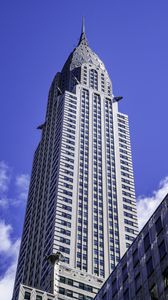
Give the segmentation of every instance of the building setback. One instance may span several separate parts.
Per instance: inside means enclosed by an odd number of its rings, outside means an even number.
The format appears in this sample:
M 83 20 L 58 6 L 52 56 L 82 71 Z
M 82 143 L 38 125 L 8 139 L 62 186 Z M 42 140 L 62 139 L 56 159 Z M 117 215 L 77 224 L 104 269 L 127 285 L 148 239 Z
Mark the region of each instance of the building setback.
M 59 299 L 68 299 L 72 297 L 78 299 L 93 299 L 104 281 L 115 267 L 138 233 L 137 217 L 129 131 L 128 116 L 118 111 L 118 102 L 121 97 L 114 97 L 112 90 L 112 84 L 104 64 L 88 45 L 83 23 L 82 31 L 78 45 L 69 56 L 61 72 L 57 73 L 52 83 L 49 93 L 46 117 L 44 123 L 38 127 L 42 132 L 41 140 L 35 152 L 24 225 L 13 296 L 13 300 L 17 300 L 20 284 L 44 291 L 58 296 Z
M 109 277 L 95 298 L 95 300 L 139 300 L 158 300 L 156 299 L 164 300 L 168 299 L 168 193 L 167 195 L 149 220 L 139 234 Z

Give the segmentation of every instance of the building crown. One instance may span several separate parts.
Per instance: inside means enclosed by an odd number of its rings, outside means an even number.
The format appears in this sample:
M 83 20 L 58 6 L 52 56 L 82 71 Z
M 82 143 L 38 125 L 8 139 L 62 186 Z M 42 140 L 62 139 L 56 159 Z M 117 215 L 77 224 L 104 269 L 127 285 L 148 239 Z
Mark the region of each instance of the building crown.
M 86 36 L 84 19 L 83 17 L 82 22 L 82 29 L 78 45 L 77 46 L 69 56 L 62 70 L 62 71 L 68 68 L 71 72 L 73 69 L 81 67 L 81 65 L 85 63 L 87 64 L 91 64 L 97 68 L 99 68 L 103 71 L 107 73 L 106 69 L 103 62 L 101 60 L 96 53 L 92 51 L 88 44 L 88 42 Z

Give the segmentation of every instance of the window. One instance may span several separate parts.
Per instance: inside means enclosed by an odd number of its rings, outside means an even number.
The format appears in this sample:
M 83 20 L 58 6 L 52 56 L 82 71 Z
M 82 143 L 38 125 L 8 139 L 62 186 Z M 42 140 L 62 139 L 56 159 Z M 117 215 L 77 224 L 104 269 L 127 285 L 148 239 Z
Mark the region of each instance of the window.
M 66 294 L 68 297 L 73 297 L 73 291 L 69 290 L 68 291 L 67 289 Z
M 159 246 L 158 245 L 160 258 L 161 260 L 166 254 L 166 248 L 164 240 L 163 240 Z
M 147 271 L 147 275 L 150 276 L 154 270 L 153 266 L 152 257 L 150 257 L 146 264 Z
M 60 281 L 61 283 L 65 283 L 65 277 L 61 276 L 60 277 Z
M 90 86 L 94 89 L 98 89 L 98 74 L 96 70 L 92 69 L 90 71 Z
M 63 228 L 59 228 L 60 232 L 61 233 L 65 235 L 70 236 L 71 234 L 71 232 L 70 231 Z
M 79 282 L 79 287 L 80 289 L 84 289 L 84 283 Z
M 123 208 L 130 211 L 133 211 L 133 207 L 123 204 Z
M 92 289 L 92 287 L 88 285 L 85 285 L 84 288 L 84 290 L 91 292 L 93 292 Z
M 62 247 L 64 246 L 59 246 L 59 250 L 64 253 L 70 254 L 70 249 L 68 248 Z
M 155 226 L 157 234 L 161 233 L 160 232 L 163 228 L 161 218 L 160 216 L 155 223 Z
M 58 240 L 63 243 L 70 245 L 70 240 L 65 238 L 61 236 L 62 237 L 58 237 Z
M 126 240 L 132 241 L 136 238 L 135 237 L 129 236 L 130 235 L 125 235 Z
M 36 295 L 36 300 L 42 300 L 42 296 L 40 295 Z
M 136 249 L 133 253 L 133 263 L 134 267 L 138 264 L 139 260 L 138 253 L 138 249 Z
M 135 230 L 131 228 L 127 227 L 125 227 L 125 231 L 133 234 L 135 233 Z
M 67 280 L 67 284 L 73 286 L 73 280 L 68 278 Z
M 125 264 L 122 269 L 122 276 L 124 282 L 128 277 L 127 266 L 127 264 Z
M 148 232 L 144 238 L 144 245 L 145 253 L 147 251 L 150 246 L 150 239 L 149 234 Z
M 125 219 L 124 218 L 124 223 L 127 224 L 131 225 L 132 226 L 136 226 L 133 224 L 135 223 L 129 220 Z
M 30 294 L 31 296 L 30 292 L 25 291 L 24 299 L 26 300 L 30 300 Z
M 59 293 L 64 295 L 65 293 L 65 289 L 61 287 L 59 287 Z
M 71 223 L 63 220 L 60 220 L 60 224 L 65 225 L 63 226 L 71 227 Z

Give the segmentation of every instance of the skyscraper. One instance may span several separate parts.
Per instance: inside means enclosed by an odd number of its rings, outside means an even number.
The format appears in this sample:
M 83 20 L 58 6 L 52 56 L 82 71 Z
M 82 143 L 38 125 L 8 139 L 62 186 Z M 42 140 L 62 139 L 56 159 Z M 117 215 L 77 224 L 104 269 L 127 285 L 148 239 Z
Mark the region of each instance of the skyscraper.
M 112 90 L 112 84 L 104 64 L 88 45 L 83 23 L 82 31 L 78 45 L 69 56 L 61 72 L 57 73 L 51 85 L 49 92 L 46 116 L 44 123 L 38 127 L 42 132 L 41 140 L 35 152 L 22 238 L 14 289 L 13 300 L 18 298 L 20 283 L 58 295 L 60 300 L 69 297 L 83 299 L 93 297 L 125 252 L 137 234 L 138 230 L 130 143 L 128 119 L 127 115 L 118 112 L 118 102 L 121 97 L 114 97 Z

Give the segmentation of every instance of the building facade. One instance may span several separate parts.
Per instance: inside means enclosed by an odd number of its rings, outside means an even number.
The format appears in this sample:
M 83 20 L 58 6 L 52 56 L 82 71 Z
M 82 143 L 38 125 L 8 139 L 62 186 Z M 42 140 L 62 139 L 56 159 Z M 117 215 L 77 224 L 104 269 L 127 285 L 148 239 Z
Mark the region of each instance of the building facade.
M 165 198 L 134 241 L 101 289 L 95 299 L 96 300 L 151 300 L 158 300 L 156 299 L 164 300 L 168 299 L 168 193 Z
M 112 83 L 103 62 L 89 47 L 83 25 L 80 39 L 78 44 L 68 58 L 61 72 L 57 73 L 50 88 L 45 122 L 38 127 L 42 132 L 41 140 L 35 152 L 24 225 L 13 296 L 13 300 L 17 300 L 20 283 L 55 294 L 61 295 L 60 299 L 71 297 L 76 291 L 73 284 L 68 284 L 75 276 L 81 278 L 75 283 L 82 287 L 77 298 L 82 298 L 83 293 L 88 297 L 92 298 L 119 261 L 138 233 L 137 217 L 129 131 L 128 116 L 118 111 L 118 101 L 121 97 L 114 97 L 112 90 Z

